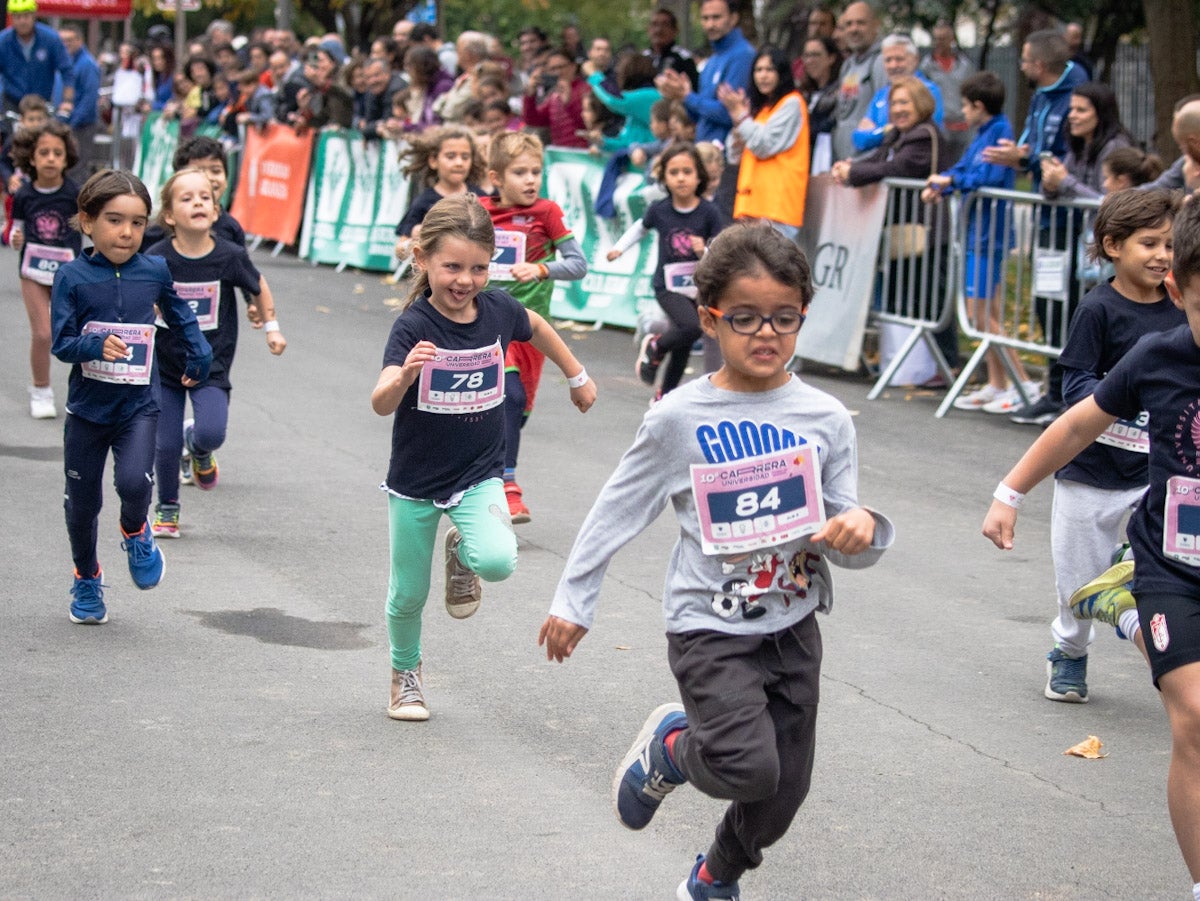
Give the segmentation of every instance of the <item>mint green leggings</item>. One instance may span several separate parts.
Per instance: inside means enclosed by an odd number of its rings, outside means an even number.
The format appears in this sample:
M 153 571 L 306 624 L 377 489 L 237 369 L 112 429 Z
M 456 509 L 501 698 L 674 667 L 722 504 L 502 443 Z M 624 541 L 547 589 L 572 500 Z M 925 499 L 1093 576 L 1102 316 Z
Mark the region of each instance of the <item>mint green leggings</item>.
M 421 617 L 429 593 L 437 530 L 444 512 L 463 535 L 458 549 L 459 559 L 486 582 L 502 581 L 513 573 L 517 560 L 517 541 L 512 529 L 501 479 L 490 479 L 468 490 L 459 504 L 446 510 L 436 507 L 432 501 L 405 499 L 389 494 L 389 529 L 391 566 L 386 610 L 392 665 L 397 670 L 414 670 L 421 659 Z

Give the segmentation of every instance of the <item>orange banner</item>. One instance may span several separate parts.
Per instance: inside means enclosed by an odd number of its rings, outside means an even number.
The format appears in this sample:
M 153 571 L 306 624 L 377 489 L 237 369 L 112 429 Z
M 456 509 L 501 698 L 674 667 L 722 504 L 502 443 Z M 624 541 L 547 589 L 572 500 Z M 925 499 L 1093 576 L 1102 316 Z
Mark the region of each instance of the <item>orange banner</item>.
M 247 233 L 287 244 L 295 243 L 301 222 L 312 153 L 314 135 L 311 130 L 299 137 L 292 127 L 272 123 L 263 130 L 252 128 L 247 129 L 238 184 L 231 211 Z

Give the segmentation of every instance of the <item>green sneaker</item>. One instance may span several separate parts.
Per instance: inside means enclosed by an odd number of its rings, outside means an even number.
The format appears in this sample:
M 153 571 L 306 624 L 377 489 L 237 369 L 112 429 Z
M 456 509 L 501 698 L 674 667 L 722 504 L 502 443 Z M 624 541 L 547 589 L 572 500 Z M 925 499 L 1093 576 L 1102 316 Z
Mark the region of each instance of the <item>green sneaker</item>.
M 1126 560 L 1115 564 L 1102 574 L 1074 592 L 1069 601 L 1074 616 L 1081 620 L 1097 620 L 1117 627 L 1122 613 L 1137 606 L 1130 587 L 1134 571 L 1134 560 Z

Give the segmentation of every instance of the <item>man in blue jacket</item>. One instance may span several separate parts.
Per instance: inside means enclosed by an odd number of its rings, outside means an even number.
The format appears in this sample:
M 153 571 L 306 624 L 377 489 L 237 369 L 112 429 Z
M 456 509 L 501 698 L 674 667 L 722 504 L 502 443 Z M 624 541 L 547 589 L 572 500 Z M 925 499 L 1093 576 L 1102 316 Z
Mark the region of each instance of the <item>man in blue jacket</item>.
M 94 154 L 94 142 L 98 118 L 98 104 L 101 79 L 99 66 L 85 45 L 82 31 L 78 25 L 66 24 L 59 28 L 58 34 L 72 62 L 75 102 L 67 121 L 77 140 L 79 147 L 79 162 L 66 174 L 80 186 L 87 179 Z M 65 82 L 60 81 L 58 87 L 59 101 Z
M 1041 177 L 1040 154 L 1047 152 L 1061 160 L 1067 152 L 1067 141 L 1064 126 L 1072 92 L 1076 86 L 1088 80 L 1084 71 L 1070 61 L 1070 50 L 1064 37 L 1058 30 L 1046 29 L 1029 34 L 1022 48 L 1019 68 L 1035 87 L 1023 131 L 1016 141 L 1003 141 L 984 150 L 983 161 L 1007 166 L 1032 174 L 1032 191 L 1040 193 Z M 1011 417 L 1015 423 L 1048 426 L 1065 407 L 1062 397 L 1062 369 L 1054 358 L 1050 364 L 1047 391 L 1036 402 L 1018 409 Z M 1048 344 L 1062 347 L 1072 310 L 1051 309 L 1046 298 L 1038 296 L 1035 300 L 1035 309 Z M 1038 245 L 1044 247 L 1064 243 L 1068 233 L 1066 212 L 1059 209 L 1056 222 L 1051 207 L 1042 207 Z M 1067 284 L 1074 282 L 1074 254 L 1069 247 L 1060 246 L 1066 253 L 1068 269 Z
M 74 107 L 75 90 L 71 59 L 55 30 L 36 21 L 37 7 L 36 0 L 8 0 L 7 9 L 12 25 L 0 32 L 0 79 L 3 85 L 2 98 L 3 112 L 16 111 L 20 101 L 26 94 L 36 94 L 49 101 L 53 97 L 55 73 L 62 77 L 63 89 L 58 111 L 60 116 L 69 116 Z
M 711 141 L 724 143 L 733 124 L 726 109 L 717 98 L 717 85 L 724 83 L 735 89 L 748 90 L 755 51 L 738 26 L 739 15 L 731 6 L 733 0 L 704 0 L 700 8 L 701 25 L 712 47 L 712 53 L 699 77 L 699 87 L 694 92 L 687 76 L 672 69 L 664 70 L 655 81 L 664 98 L 682 101 L 696 124 L 696 141 Z

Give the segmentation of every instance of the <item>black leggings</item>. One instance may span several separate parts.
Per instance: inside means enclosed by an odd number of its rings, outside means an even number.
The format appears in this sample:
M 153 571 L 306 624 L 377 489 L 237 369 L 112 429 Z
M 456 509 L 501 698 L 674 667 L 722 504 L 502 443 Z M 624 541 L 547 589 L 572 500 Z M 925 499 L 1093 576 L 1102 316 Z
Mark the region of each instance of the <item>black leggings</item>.
M 659 355 L 665 358 L 661 390 L 664 395 L 678 386 L 684 374 L 692 347 L 703 333 L 700 327 L 696 301 L 683 295 L 665 290 L 657 292 L 657 302 L 670 319 L 670 327 L 657 338 L 656 344 Z
M 74 565 L 81 577 L 92 578 L 99 568 L 97 557 L 98 519 L 102 504 L 104 469 L 110 448 L 112 452 L 115 489 L 120 500 L 120 524 L 127 534 L 136 533 L 144 526 L 152 496 L 158 410 L 152 407 L 152 412 L 140 412 L 130 419 L 109 425 L 97 424 L 68 413 L 64 430 L 64 466 L 66 478 L 64 509 Z

